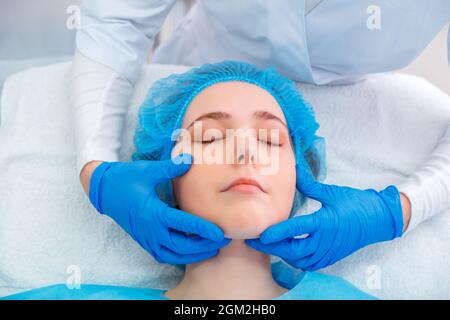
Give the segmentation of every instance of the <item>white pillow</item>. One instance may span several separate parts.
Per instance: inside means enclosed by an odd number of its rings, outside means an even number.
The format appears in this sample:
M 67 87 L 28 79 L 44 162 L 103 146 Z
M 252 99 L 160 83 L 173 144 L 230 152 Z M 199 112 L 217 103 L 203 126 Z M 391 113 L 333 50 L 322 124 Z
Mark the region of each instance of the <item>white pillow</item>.
M 80 269 L 82 283 L 91 283 L 163 288 L 175 285 L 180 279 L 182 272 L 174 266 L 159 264 L 109 218 L 96 212 L 83 192 L 75 171 L 74 130 L 68 97 L 68 76 L 71 63 L 62 63 L 40 68 L 33 68 L 12 76 L 5 83 L 2 105 L 2 124 L 0 128 L 0 222 L 0 296 L 53 283 L 64 283 Z M 185 71 L 187 67 L 153 66 L 145 70 L 132 101 L 128 120 L 124 159 L 129 159 L 132 151 L 132 138 L 137 117 L 136 112 L 150 85 L 156 80 L 172 73 Z
M 82 283 L 90 283 L 169 288 L 178 282 L 182 274 L 176 267 L 158 264 L 109 218 L 98 214 L 92 207 L 82 191 L 76 175 L 72 120 L 68 101 L 67 82 L 70 62 L 29 70 L 11 77 L 5 84 L 2 105 L 2 124 L 0 134 L 0 296 L 53 283 L 64 283 L 71 274 L 66 272 L 80 268 Z M 327 139 L 328 173 L 327 182 L 362 187 L 381 188 L 401 181 L 426 159 L 450 123 L 450 98 L 427 82 L 419 78 L 403 75 L 388 74 L 370 77 L 367 81 L 348 86 L 322 87 L 300 84 L 300 89 L 315 108 L 321 126 L 319 133 Z M 401 239 L 368 247 L 322 271 L 342 276 L 363 290 L 382 298 L 450 298 L 450 213 L 438 215 Z M 185 72 L 186 67 L 151 65 L 145 67 L 136 88 L 128 115 L 121 156 L 121 160 L 128 160 L 134 149 L 132 141 L 136 122 L 136 113 L 150 86 L 156 79 L 174 73 Z M 312 200 L 302 211 L 309 211 L 318 206 Z M 379 275 L 380 289 L 372 280 Z

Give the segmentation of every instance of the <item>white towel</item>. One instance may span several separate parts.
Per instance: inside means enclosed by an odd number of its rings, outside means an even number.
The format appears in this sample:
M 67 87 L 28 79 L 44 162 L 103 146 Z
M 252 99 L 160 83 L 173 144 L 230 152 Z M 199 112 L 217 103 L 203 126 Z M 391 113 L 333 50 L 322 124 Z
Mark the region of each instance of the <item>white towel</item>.
M 161 288 L 169 288 L 178 282 L 182 274 L 176 267 L 158 264 L 110 219 L 96 213 L 83 193 L 75 173 L 75 162 L 73 128 L 68 100 L 67 83 L 70 62 L 29 70 L 13 76 L 5 84 L 2 103 L 0 137 L 0 296 L 53 283 L 65 283 L 72 273 L 67 273 L 67 268 L 73 265 L 80 270 L 82 283 L 92 283 Z M 327 139 L 328 174 L 327 182 L 365 188 L 381 188 L 401 181 L 426 159 L 450 123 L 450 98 L 423 79 L 399 74 L 371 76 L 367 81 L 348 86 L 328 87 L 300 85 L 300 89 L 315 108 L 321 126 L 319 133 Z M 367 247 L 321 272 L 343 276 L 361 289 L 381 298 L 450 298 L 450 212 L 445 212 L 424 223 L 404 238 Z M 145 67 L 133 97 L 127 120 L 121 159 L 128 160 L 134 149 L 132 141 L 138 108 L 152 82 L 161 77 L 185 71 L 186 67 L 152 65 Z M 303 211 L 311 211 L 318 204 L 311 201 Z

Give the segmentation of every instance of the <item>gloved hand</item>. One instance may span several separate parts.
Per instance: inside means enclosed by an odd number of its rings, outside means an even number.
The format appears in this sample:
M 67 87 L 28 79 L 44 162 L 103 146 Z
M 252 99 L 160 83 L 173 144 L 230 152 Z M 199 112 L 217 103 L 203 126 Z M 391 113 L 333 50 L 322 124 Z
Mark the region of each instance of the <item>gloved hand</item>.
M 159 262 L 174 264 L 189 264 L 213 257 L 217 254 L 219 249 L 229 243 L 231 239 L 226 239 L 222 230 L 214 224 L 206 220 L 188 213 L 170 207 L 159 199 L 155 189 L 156 185 L 163 181 L 171 179 L 186 173 L 192 162 L 192 155 L 186 154 L 182 164 L 175 164 L 172 160 L 158 161 L 114 162 L 104 162 L 95 169 L 90 180 L 89 198 L 94 206 L 100 213 L 108 215 L 126 231 L 136 241 Z M 187 235 L 182 232 L 193 234 L 200 236 Z
M 333 185 L 328 185 L 317 182 L 308 174 L 301 170 L 297 169 L 297 189 L 305 195 L 322 203 L 322 208 L 314 213 L 292 218 L 267 228 L 261 235 L 259 239 L 249 239 L 245 242 L 251 247 L 260 251 L 278 256 L 294 267 L 306 270 L 317 270 L 331 265 L 363 247 L 378 242 L 390 240 L 402 235 L 403 225 L 403 218 L 399 192 L 395 186 L 390 186 L 380 192 L 371 189 L 363 190 Z M 309 234 L 306 238 L 292 238 L 303 234 Z

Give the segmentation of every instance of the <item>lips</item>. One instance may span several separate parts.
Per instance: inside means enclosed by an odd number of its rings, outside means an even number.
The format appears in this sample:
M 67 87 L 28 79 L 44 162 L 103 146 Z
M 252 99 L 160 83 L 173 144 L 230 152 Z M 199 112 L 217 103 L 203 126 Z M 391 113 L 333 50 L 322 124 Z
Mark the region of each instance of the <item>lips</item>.
M 255 180 L 248 178 L 240 178 L 235 180 L 224 189 L 221 192 L 234 191 L 246 193 L 262 192 L 266 192 L 259 183 Z

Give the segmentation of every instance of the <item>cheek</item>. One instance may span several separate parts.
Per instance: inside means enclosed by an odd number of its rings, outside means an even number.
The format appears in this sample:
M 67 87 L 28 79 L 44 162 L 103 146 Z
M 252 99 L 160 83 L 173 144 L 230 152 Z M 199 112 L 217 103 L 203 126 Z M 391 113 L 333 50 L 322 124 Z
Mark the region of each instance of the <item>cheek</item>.
M 271 179 L 271 189 L 273 193 L 274 205 L 280 209 L 278 211 L 281 219 L 287 219 L 292 208 L 293 203 L 295 195 L 296 187 L 296 181 L 295 160 L 294 155 L 292 151 L 286 152 L 280 151 L 279 158 L 279 167 L 275 175 Z
M 181 210 L 185 211 L 209 220 L 214 209 L 216 189 L 220 180 L 220 173 L 211 166 L 199 164 L 193 164 L 186 174 L 173 180 L 174 193 L 176 200 Z

